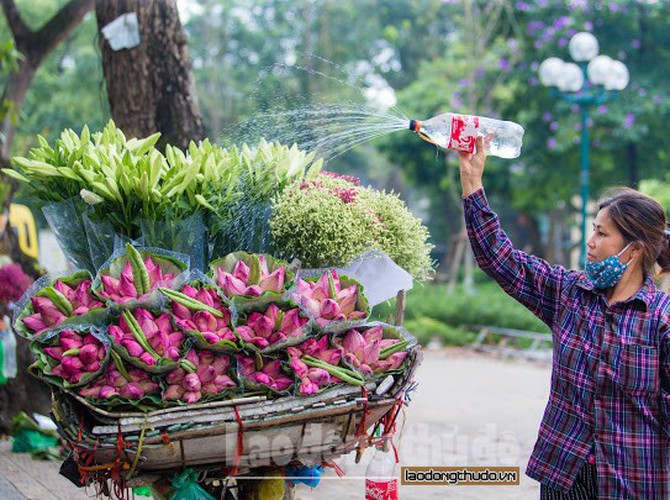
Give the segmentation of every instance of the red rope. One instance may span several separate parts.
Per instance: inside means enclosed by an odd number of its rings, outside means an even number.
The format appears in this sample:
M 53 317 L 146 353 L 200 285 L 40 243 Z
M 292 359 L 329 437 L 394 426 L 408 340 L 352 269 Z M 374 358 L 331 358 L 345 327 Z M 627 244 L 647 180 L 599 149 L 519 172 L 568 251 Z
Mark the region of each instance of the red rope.
M 238 410 L 237 405 L 233 407 L 238 425 L 236 450 L 234 456 L 233 467 L 229 475 L 235 476 L 238 472 L 238 468 L 241 457 L 243 453 L 243 432 L 244 432 L 242 420 Z
M 331 460 L 327 461 L 324 461 L 322 465 L 328 467 L 333 468 L 338 476 L 339 477 L 344 477 L 346 473 L 345 472 L 338 464 Z

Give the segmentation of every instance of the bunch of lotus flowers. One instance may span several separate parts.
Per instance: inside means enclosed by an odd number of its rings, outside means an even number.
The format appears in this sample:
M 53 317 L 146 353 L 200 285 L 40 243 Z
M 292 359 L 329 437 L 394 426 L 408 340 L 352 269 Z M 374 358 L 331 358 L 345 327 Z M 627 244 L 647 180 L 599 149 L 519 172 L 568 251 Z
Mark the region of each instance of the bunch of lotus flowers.
M 129 400 L 139 400 L 155 392 L 159 389 L 159 384 L 146 372 L 140 369 L 124 365 L 119 359 L 112 355 L 114 362 L 108 363 L 107 367 L 103 374 L 89 385 L 80 389 L 78 392 L 80 396 L 96 399 L 107 400 L 115 396 Z
M 239 377 L 243 380 L 254 385 L 263 385 L 277 392 L 282 392 L 288 390 L 294 381 L 282 371 L 282 362 L 278 359 L 271 359 L 261 356 L 254 356 L 250 357 L 243 354 L 236 354 Z
M 91 279 L 84 279 L 75 286 L 70 286 L 60 280 L 56 280 L 54 284 L 46 287 L 40 291 L 38 295 L 32 295 L 30 299 L 34 313 L 22 318 L 23 324 L 29 329 L 33 331 L 34 335 L 38 335 L 62 323 L 70 317 L 81 316 L 93 309 L 104 307 L 103 303 L 95 299 L 90 293 Z
M 343 360 L 350 366 L 366 375 L 378 374 L 397 369 L 401 366 L 407 355 L 406 348 L 409 342 L 408 340 L 392 339 L 383 339 L 384 334 L 382 325 L 376 325 L 361 332 L 355 329 L 350 330 L 342 336 L 335 337 L 333 342 L 340 350 Z
M 216 281 L 219 286 L 227 297 L 231 297 L 239 295 L 257 297 L 266 291 L 283 292 L 286 278 L 286 271 L 284 266 L 277 267 L 274 271 L 269 272 L 266 258 L 262 255 L 254 254 L 250 256 L 250 265 L 248 265 L 241 259 L 235 263 L 230 273 L 226 272 L 222 267 L 216 267 Z
M 209 350 L 199 351 L 191 350 L 180 362 L 180 367 L 168 373 L 165 379 L 167 386 L 161 397 L 165 400 L 178 400 L 188 403 L 194 403 L 207 396 L 214 396 L 237 386 L 230 376 L 230 359 L 228 355 L 216 355 Z
M 207 344 L 216 344 L 223 341 L 235 343 L 236 338 L 231 327 L 231 314 L 229 308 L 223 304 L 215 289 L 204 286 L 198 289 L 186 284 L 181 292 L 159 287 L 160 292 L 170 299 L 170 307 L 178 326 L 187 331 L 198 331 Z
M 297 289 L 293 295 L 294 299 L 307 310 L 320 326 L 324 326 L 330 322 L 337 321 L 363 319 L 367 317 L 367 311 L 357 310 L 359 291 L 357 283 L 343 288 L 337 272 L 333 269 L 326 272 L 316 281 L 308 281 L 298 278 L 297 283 Z
M 130 357 L 139 359 L 144 364 L 150 366 L 156 365 L 160 362 L 175 362 L 179 360 L 183 346 L 185 335 L 181 330 L 173 328 L 169 313 L 163 313 L 156 317 L 148 309 L 138 308 L 133 311 L 124 310 L 120 317 L 118 325 L 110 325 L 108 329 L 110 336 L 116 344 L 122 346 L 127 352 Z
M 60 331 L 53 346 L 41 348 L 54 362 L 48 362 L 51 368 L 43 367 L 45 374 L 60 377 L 70 384 L 75 385 L 80 383 L 85 376 L 100 371 L 107 354 L 107 348 L 100 340 L 90 333 L 78 333 L 71 329 Z
M 306 336 L 307 332 L 305 328 L 309 320 L 301 315 L 298 308 L 291 308 L 285 311 L 281 309 L 276 304 L 271 303 L 263 313 L 257 312 L 253 312 L 249 314 L 244 325 L 237 326 L 235 330 L 237 334 L 244 341 L 261 349 L 283 342 L 287 339 Z
M 157 263 L 149 256 L 142 258 L 140 252 L 131 245 L 126 243 L 126 251 L 127 261 L 118 279 L 108 274 L 103 273 L 99 276 L 103 287 L 99 292 L 100 295 L 118 304 L 122 304 L 133 299 L 143 300 L 158 287 L 171 287 L 175 276 L 171 273 L 164 273 L 159 263 Z
M 296 347 L 288 347 L 289 365 L 300 381 L 298 392 L 304 395 L 312 394 L 327 386 L 338 383 L 345 382 L 355 385 L 363 385 L 364 381 L 360 375 L 352 370 L 340 366 L 341 354 L 339 349 L 330 348 L 328 336 L 324 335 L 318 340 L 311 338 Z

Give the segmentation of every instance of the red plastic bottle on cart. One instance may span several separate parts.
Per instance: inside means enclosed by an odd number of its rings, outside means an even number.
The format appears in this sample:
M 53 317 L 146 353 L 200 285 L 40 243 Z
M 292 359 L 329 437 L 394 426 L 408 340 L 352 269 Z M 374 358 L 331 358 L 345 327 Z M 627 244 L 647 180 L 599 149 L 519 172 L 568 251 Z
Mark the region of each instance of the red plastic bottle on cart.
M 393 451 L 385 451 L 383 446 L 378 446 L 366 470 L 365 495 L 365 500 L 398 500 L 398 479 L 396 473 L 396 464 Z

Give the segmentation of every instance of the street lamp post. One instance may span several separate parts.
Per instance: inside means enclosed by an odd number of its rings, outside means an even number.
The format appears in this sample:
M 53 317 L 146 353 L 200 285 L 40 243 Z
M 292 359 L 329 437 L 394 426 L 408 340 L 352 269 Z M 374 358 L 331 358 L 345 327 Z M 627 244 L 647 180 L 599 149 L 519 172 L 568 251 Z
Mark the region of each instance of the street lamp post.
M 569 42 L 569 51 L 572 58 L 577 64 L 564 61 L 556 57 L 551 57 L 543 61 L 539 68 L 540 83 L 551 88 L 554 95 L 580 107 L 581 127 L 580 193 L 582 198 L 580 264 L 584 264 L 586 257 L 587 230 L 586 225 L 589 194 L 589 139 L 587 125 L 590 107 L 615 99 L 628 84 L 629 74 L 624 64 L 605 55 L 598 55 L 599 48 L 597 39 L 591 33 L 581 32 L 574 35 Z

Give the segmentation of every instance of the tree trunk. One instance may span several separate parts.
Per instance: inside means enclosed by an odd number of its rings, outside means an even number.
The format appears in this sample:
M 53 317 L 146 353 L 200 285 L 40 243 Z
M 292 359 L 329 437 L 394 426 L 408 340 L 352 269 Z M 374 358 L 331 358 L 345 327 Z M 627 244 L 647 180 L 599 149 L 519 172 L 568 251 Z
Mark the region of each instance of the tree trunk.
M 87 12 L 92 8 L 93 0 L 72 0 L 67 3 L 38 30 L 33 31 L 24 23 L 13 0 L 0 0 L 1 5 L 14 40 L 15 47 L 21 55 L 17 71 L 8 75 L 2 94 L 2 102 L 10 102 L 14 113 L 8 113 L 0 123 L 0 167 L 10 167 L 9 160 L 16 127 L 16 122 L 33 78 L 40 64 L 47 56 L 81 21 Z M 7 385 L 0 386 L 0 434 L 5 433 L 9 430 L 11 418 L 22 410 L 28 413 L 36 412 L 47 414 L 50 408 L 50 394 L 46 384 L 32 377 L 27 370 L 33 359 L 28 342 L 22 339 L 17 339 L 17 377 L 8 381 Z M 8 254 L 15 262 L 19 263 L 26 273 L 34 277 L 39 274 L 33 259 L 21 254 L 16 237 L 6 221 L 6 227 L 0 229 L 0 253 Z M 0 213 L 7 213 L 12 197 L 18 184 L 4 176 L 0 176 L 0 182 L 11 184 L 12 188 L 0 209 Z
M 120 0 L 116 1 L 96 0 L 95 7 L 99 30 L 126 12 L 136 12 L 139 24 L 140 45 L 131 49 L 112 50 L 107 40 L 101 34 L 100 39 L 104 75 L 113 119 L 118 127 L 129 137 L 144 137 L 156 132 L 162 132 L 159 148 L 169 144 L 185 149 L 191 140 L 203 139 L 203 128 L 200 110 L 191 93 L 193 85 L 187 47 L 187 39 L 179 18 L 175 0 Z

